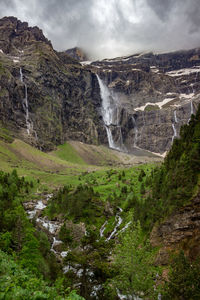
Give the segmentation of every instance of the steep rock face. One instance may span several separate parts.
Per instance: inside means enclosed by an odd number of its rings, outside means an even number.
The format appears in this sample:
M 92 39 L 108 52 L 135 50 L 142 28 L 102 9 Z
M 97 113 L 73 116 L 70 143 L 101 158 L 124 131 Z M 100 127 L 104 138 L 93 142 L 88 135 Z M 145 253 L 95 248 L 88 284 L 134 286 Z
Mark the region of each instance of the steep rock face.
M 110 124 L 110 129 L 114 143 L 123 150 L 131 151 L 136 147 L 162 153 L 170 148 L 174 138 L 178 137 L 181 125 L 187 123 L 190 119 L 191 113 L 195 113 L 197 107 L 200 102 L 200 49 L 195 49 L 191 50 L 157 55 L 150 53 L 131 56 L 94 62 L 88 67 L 97 73 L 110 90 L 110 94 L 115 106 L 111 113 L 118 115 L 118 121 Z M 123 146 L 119 144 L 119 139 L 123 140 Z M 115 120 L 116 116 L 111 119 Z
M 30 45 L 33 41 L 40 41 L 45 43 L 51 46 L 51 42 L 45 38 L 45 37 L 42 32 L 37 26 L 33 27 L 28 27 L 28 23 L 19 21 L 17 18 L 13 17 L 5 17 L 1 19 L 0 20 L 0 48 L 4 53 L 9 54 L 7 53 L 12 54 L 16 53 L 16 49 L 19 48 Z
M 161 247 L 158 254 L 156 263 L 166 265 L 168 262 L 171 251 L 179 249 L 183 249 L 186 254 L 194 260 L 200 253 L 200 192 L 189 205 L 186 206 L 173 213 L 169 218 L 159 226 L 155 226 L 151 234 L 150 240 L 153 247 Z
M 71 57 L 79 61 L 86 61 L 88 60 L 87 56 L 81 48 L 76 47 L 69 49 L 64 52 L 69 55 Z
M 95 75 L 89 70 L 84 70 L 82 66 L 77 62 L 64 53 L 57 53 L 52 47 L 50 42 L 43 36 L 42 31 L 37 28 L 32 28 L 28 27 L 27 23 L 22 23 L 14 17 L 0 19 L 0 32 L 4 32 L 1 37 L 0 46 L 0 117 L 3 123 L 15 130 L 17 135 L 45 150 L 53 148 L 53 145 L 61 143 L 67 139 L 74 139 L 88 143 L 96 144 L 101 142 L 101 136 L 105 136 L 104 129 L 99 112 L 101 101 L 98 83 Z

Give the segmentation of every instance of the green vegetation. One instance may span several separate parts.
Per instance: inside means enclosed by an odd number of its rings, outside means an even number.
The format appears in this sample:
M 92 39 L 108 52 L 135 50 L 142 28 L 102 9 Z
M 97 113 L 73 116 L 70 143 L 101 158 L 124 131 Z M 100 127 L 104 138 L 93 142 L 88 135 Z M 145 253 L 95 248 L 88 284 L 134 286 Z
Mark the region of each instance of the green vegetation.
M 145 111 L 159 110 L 160 109 L 158 105 L 148 105 L 145 107 Z
M 64 289 L 61 284 L 58 290 L 49 287 L 47 282 L 43 282 L 43 278 L 49 281 L 53 281 L 57 278 L 59 278 L 60 268 L 56 262 L 55 256 L 50 250 L 50 244 L 46 235 L 42 232 L 36 230 L 27 217 L 22 204 L 24 200 L 33 186 L 33 182 L 25 181 L 24 177 L 19 178 L 15 169 L 11 174 L 0 172 L 0 259 L 0 299 L 64 299 L 61 295 L 59 291 Z M 11 256 L 6 256 L 2 251 L 3 251 Z M 15 258 L 15 264 L 11 257 Z
M 9 130 L 5 128 L 1 127 L 0 128 L 0 139 L 1 139 L 6 142 L 11 143 L 14 141 L 14 140 Z
M 57 147 L 57 151 L 53 153 L 55 154 L 55 155 L 63 160 L 73 163 L 75 163 L 81 165 L 85 165 L 85 163 L 83 159 L 75 152 L 73 147 L 68 143 L 66 143 Z
M 196 115 L 192 117 L 189 125 L 185 125 L 181 128 L 180 139 L 175 139 L 173 145 L 162 166 L 153 170 L 151 176 L 147 176 L 145 183 L 146 187 L 145 188 L 147 196 L 141 206 L 135 207 L 135 214 L 138 219 L 140 219 L 141 223 L 146 230 L 151 230 L 154 223 L 162 219 L 171 213 L 174 209 L 179 208 L 188 203 L 195 191 L 196 186 L 198 182 L 200 166 L 200 108 Z
M 64 289 L 62 285 L 62 282 L 58 280 L 53 287 L 51 286 L 45 281 L 42 278 L 38 277 L 27 268 L 24 269 L 15 262 L 13 257 L 4 253 L 5 252 L 0 251 L 0 299 L 17 300 L 22 300 L 20 299 L 28 300 L 32 299 L 37 300 L 41 299 L 58 300 L 85 300 L 79 296 L 73 291 L 69 293 L 69 291 Z M 64 295 L 68 294 L 68 296 Z
M 132 223 L 126 231 L 126 232 L 122 234 L 119 244 L 117 244 L 115 251 L 115 260 L 114 258 L 116 272 L 117 274 L 114 278 L 112 283 L 121 294 L 125 295 L 129 295 L 133 298 L 137 296 L 144 298 L 148 297 L 148 299 L 156 299 L 156 296 L 158 293 L 155 288 L 155 281 L 156 275 L 159 271 L 158 267 L 154 267 L 154 263 L 155 249 L 153 250 L 149 242 L 145 237 L 139 222 L 135 223 L 137 224 Z
M 0 269 L 0 299 L 82 299 L 74 292 L 70 294 L 71 288 L 77 287 L 77 292 L 88 300 L 96 299 L 97 295 L 101 299 L 116 299 L 117 293 L 140 296 L 144 299 L 156 299 L 160 290 L 164 299 L 199 299 L 199 261 L 191 261 L 181 253 L 173 260 L 170 269 L 168 281 L 159 286 L 160 281 L 160 269 L 154 265 L 157 249 L 152 249 L 149 242 L 149 234 L 155 224 L 164 220 L 176 209 L 180 208 L 187 204 L 198 191 L 200 163 L 200 108 L 196 116 L 192 116 L 190 124 L 182 127 L 180 139 L 175 139 L 173 146 L 162 165 L 145 164 L 128 168 L 94 167 L 88 166 L 74 149 L 72 145 L 67 143 L 61 146 L 53 153 L 44 153 L 18 140 L 13 141 L 8 139 L 0 138 L 0 157 L 2 161 L 1 168 L 12 173 L 0 173 L 0 260 L 2 261 Z M 62 239 L 62 251 L 68 251 L 63 263 L 67 270 L 64 275 L 51 249 L 49 240 L 45 233 L 37 230 L 27 217 L 23 207 L 23 202 L 29 197 L 37 197 L 32 194 L 36 189 L 49 191 L 53 189 L 57 187 L 43 214 L 54 220 L 59 220 L 62 226 L 57 238 Z M 9 131 L 2 129 L 0 134 L 10 137 Z M 92 295 L 94 285 L 97 288 L 96 295 Z M 18 173 L 13 171 L 13 167 L 17 167 Z M 41 290 L 37 289 L 41 281 Z
M 163 296 L 162 299 L 166 300 L 170 299 L 179 300 L 177 299 L 192 300 L 196 300 L 200 299 L 200 264 L 199 260 L 190 261 L 184 254 L 182 250 L 179 254 L 174 255 L 170 265 L 169 280 L 165 282 L 165 284 L 162 292 Z

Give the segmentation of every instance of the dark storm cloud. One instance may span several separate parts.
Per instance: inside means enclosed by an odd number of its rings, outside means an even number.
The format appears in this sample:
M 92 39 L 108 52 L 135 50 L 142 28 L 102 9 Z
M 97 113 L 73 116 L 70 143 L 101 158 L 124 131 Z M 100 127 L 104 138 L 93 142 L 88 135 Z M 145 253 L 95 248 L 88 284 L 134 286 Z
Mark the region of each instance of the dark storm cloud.
M 150 50 L 159 51 L 164 51 L 195 47 L 200 46 L 200 0 L 0 0 L 0 16 L 13 15 L 24 21 L 28 21 L 31 26 L 38 25 L 52 42 L 56 49 L 63 50 L 75 46 L 80 46 L 94 56 L 103 58 L 113 56 L 130 54 L 139 51 L 146 51 Z

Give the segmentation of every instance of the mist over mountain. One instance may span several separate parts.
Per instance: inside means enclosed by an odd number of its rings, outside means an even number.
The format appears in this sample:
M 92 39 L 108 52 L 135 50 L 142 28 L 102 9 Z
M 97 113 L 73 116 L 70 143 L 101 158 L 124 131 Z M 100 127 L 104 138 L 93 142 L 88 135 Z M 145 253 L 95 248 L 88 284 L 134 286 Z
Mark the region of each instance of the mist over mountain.
M 92 59 L 121 56 L 135 53 L 139 51 L 148 51 L 152 50 L 156 52 L 193 48 L 200 45 L 200 8 L 198 0 L 188 0 L 184 1 L 178 0 L 173 1 L 169 0 L 164 1 L 156 0 L 110 0 L 109 2 L 105 0 L 100 0 L 96 1 L 88 0 L 83 1 L 79 0 L 74 1 L 68 0 L 35 1 L 17 0 L 0 0 L 1 8 L 0 17 L 14 15 L 20 19 L 28 22 L 32 26 L 38 25 L 44 32 L 48 39 L 52 41 L 55 49 L 60 50 L 64 50 L 77 46 L 82 48 L 89 54 Z

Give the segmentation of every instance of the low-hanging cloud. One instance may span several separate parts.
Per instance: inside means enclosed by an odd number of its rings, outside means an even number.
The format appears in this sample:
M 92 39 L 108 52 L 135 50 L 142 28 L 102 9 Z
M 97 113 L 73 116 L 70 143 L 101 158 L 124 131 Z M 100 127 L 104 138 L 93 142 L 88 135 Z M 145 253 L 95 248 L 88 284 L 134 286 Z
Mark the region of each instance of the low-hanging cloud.
M 0 0 L 0 17 L 14 15 L 22 21 L 27 21 L 30 26 L 39 26 L 44 32 L 48 39 L 50 39 L 55 49 L 60 50 L 64 50 L 76 46 L 82 47 L 86 51 L 94 58 L 99 58 L 112 57 L 130 54 L 141 51 L 154 51 L 159 52 L 196 47 L 200 46 L 200 9 L 199 0 L 111 0 L 31 0 Z

